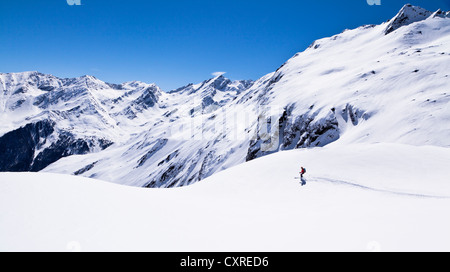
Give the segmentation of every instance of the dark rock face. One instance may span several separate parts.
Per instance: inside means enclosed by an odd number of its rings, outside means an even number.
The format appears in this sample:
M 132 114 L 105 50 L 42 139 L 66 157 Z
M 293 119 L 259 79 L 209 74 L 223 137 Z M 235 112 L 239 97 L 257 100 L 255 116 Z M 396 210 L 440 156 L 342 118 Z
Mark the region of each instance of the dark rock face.
M 347 104 L 341 111 L 337 111 L 333 107 L 325 117 L 318 118 L 313 105 L 303 115 L 292 115 L 291 112 L 295 105 L 286 108 L 278 121 L 279 137 L 264 140 L 258 135 L 250 143 L 247 153 L 246 162 L 281 150 L 287 150 L 314 147 L 322 147 L 336 141 L 340 138 L 340 134 L 339 123 L 337 117 L 338 116 L 347 123 L 351 123 L 351 125 L 356 126 L 363 120 L 368 120 L 372 115 L 351 105 Z M 278 142 L 272 143 L 273 147 L 269 152 L 262 147 L 274 140 L 278 140 Z
M 221 75 L 218 79 L 213 82 L 213 86 L 214 88 L 219 90 L 224 91 L 227 86 L 231 83 L 231 80 L 228 79 L 222 76 Z
M 36 149 L 45 143 L 45 139 L 54 132 L 54 123 L 50 121 L 46 120 L 30 124 L 10 132 L 0 137 L 0 171 L 8 171 L 12 172 L 25 171 L 31 171 L 32 166 Z
M 81 175 L 91 170 L 98 162 L 97 160 L 96 162 L 94 162 L 84 167 L 83 168 L 78 170 L 79 171 L 74 172 L 74 175 Z
M 169 139 L 158 139 L 152 147 L 144 156 L 139 159 L 138 163 L 139 164 L 135 167 L 138 168 L 144 165 L 147 160 L 160 150 L 167 144 L 168 140 Z
M 156 91 L 151 88 L 148 88 L 144 94 L 137 99 L 135 103 L 136 105 L 140 105 L 142 108 L 143 109 L 147 109 L 152 107 L 156 104 L 158 99 L 156 95 L 153 93 Z
M 179 183 L 179 179 L 174 179 L 180 172 L 185 166 L 184 163 L 171 163 L 171 159 L 178 157 L 179 153 L 178 149 L 176 151 L 168 155 L 165 159 L 160 162 L 159 162 L 158 166 L 161 166 L 165 164 L 170 164 L 169 166 L 164 168 L 164 170 L 159 173 L 158 176 L 146 185 L 143 187 L 152 188 L 157 188 L 161 187 L 170 180 L 172 180 L 171 184 L 169 184 L 168 188 L 173 187 L 178 181 Z
M 429 11 L 412 5 L 410 4 L 406 4 L 400 11 L 390 22 L 385 31 L 385 35 L 387 35 L 393 32 L 403 26 L 408 25 L 412 23 L 424 20 L 429 17 L 433 13 Z
M 61 158 L 66 157 L 72 155 L 78 155 L 87 154 L 90 150 L 89 146 L 87 142 L 81 139 L 75 139 L 69 134 L 60 135 L 59 139 L 48 148 L 44 149 L 41 153 L 40 152 L 33 162 L 30 170 L 33 172 L 37 172 L 43 169 L 49 165 L 55 162 Z
M 104 139 L 78 139 L 69 132 L 62 132 L 58 135 L 56 140 L 38 154 L 35 153 L 51 140 L 49 138 L 55 131 L 55 123 L 48 120 L 45 120 L 29 124 L 25 126 L 10 132 L 0 137 L 0 171 L 20 172 L 27 171 L 37 172 L 60 159 L 72 155 L 88 154 L 95 145 L 103 149 L 108 147 L 113 143 Z
M 137 113 L 143 112 L 145 110 L 153 107 L 157 104 L 158 98 L 157 90 L 154 88 L 147 88 L 143 94 L 134 101 L 131 104 L 131 105 L 124 109 L 123 115 L 124 114 L 130 119 L 134 119 L 137 117 Z
M 305 114 L 298 116 L 291 116 L 288 110 L 283 113 L 278 122 L 279 128 L 279 137 L 274 139 L 264 140 L 259 137 L 254 140 L 250 141 L 250 145 L 247 153 L 246 162 L 281 150 L 287 150 L 300 148 L 317 147 L 321 147 L 326 145 L 339 139 L 339 132 L 338 123 L 335 117 L 331 114 L 325 118 L 316 120 L 314 115 Z M 279 143 L 271 143 L 276 147 L 269 150 L 264 150 L 263 146 L 276 139 L 278 139 Z

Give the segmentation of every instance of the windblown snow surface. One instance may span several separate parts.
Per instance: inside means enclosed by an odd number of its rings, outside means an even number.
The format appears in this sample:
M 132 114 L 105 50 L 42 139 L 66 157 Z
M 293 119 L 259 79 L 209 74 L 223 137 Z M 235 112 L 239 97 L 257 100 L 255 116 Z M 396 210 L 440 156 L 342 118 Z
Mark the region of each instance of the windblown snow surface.
M 450 149 L 428 146 L 419 147 L 396 144 L 360 144 L 345 146 L 333 144 L 324 148 L 283 151 L 226 170 L 191 186 L 169 189 L 149 189 L 130 187 L 79 177 L 46 173 L 0 173 L 0 223 L 0 250 L 33 251 L 258 251 L 450 251 L 450 184 L 447 177 Z M 296 170 L 300 164 L 307 166 L 306 186 L 301 187 Z

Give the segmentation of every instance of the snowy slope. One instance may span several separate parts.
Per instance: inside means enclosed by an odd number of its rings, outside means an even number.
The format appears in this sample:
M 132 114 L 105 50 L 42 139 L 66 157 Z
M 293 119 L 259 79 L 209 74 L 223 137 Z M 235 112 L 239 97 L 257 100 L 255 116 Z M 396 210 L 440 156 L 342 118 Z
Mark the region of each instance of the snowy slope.
M 0 165 L 14 163 L 2 171 L 41 170 L 47 172 L 77 175 L 128 185 L 150 187 L 175 187 L 189 185 L 236 165 L 280 151 L 301 148 L 323 147 L 331 143 L 346 144 L 396 143 L 418 146 L 450 147 L 450 91 L 450 20 L 448 12 L 438 11 L 433 13 L 407 4 L 394 18 L 380 25 L 364 26 L 316 41 L 305 51 L 297 54 L 275 71 L 255 81 L 232 81 L 221 76 L 165 93 L 152 83 L 132 82 L 118 85 L 106 83 L 89 76 L 72 79 L 62 79 L 36 73 L 0 74 L 0 90 L 4 94 L 0 99 L 0 119 L 5 121 L 0 126 L 0 148 L 11 145 L 4 139 L 21 139 L 0 154 L 13 154 L 0 161 Z M 35 123 L 49 119 L 50 123 Z M 20 127 L 19 132 L 7 133 Z M 38 135 L 30 138 L 23 135 Z M 14 154 L 29 154 L 22 157 Z
M 192 186 L 172 189 L 147 189 L 117 185 L 78 177 L 44 173 L 0 173 L 0 251 L 39 251 L 199 251 L 348 251 L 450 251 L 450 185 L 446 176 L 450 158 L 450 149 L 441 147 L 420 147 L 395 144 L 360 144 L 344 146 L 334 144 L 324 148 L 283 151 L 231 168 Z M 307 167 L 307 185 L 303 187 L 294 179 L 301 164 Z

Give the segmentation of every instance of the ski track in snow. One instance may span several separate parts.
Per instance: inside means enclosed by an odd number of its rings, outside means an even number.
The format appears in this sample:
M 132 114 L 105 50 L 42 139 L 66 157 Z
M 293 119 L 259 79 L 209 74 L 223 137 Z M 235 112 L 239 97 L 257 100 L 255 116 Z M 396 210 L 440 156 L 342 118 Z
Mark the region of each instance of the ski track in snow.
M 421 198 L 444 199 L 450 199 L 450 196 L 441 196 L 433 195 L 421 194 L 404 192 L 382 189 L 380 189 L 362 185 L 357 183 L 346 181 L 328 178 L 320 177 L 312 177 L 314 178 L 306 179 L 306 183 L 311 182 L 324 182 L 336 184 L 338 185 L 349 186 L 360 189 L 364 190 L 368 190 L 376 192 L 385 193 L 403 196 Z

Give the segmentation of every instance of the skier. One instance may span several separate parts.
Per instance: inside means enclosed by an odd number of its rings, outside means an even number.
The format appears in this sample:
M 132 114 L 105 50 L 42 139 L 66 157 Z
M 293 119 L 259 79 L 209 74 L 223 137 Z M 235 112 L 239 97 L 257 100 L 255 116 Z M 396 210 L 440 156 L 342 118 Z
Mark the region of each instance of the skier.
M 306 172 L 306 169 L 303 167 L 301 167 L 300 176 L 301 184 L 302 186 L 306 185 L 306 181 L 303 177 L 303 176 Z
M 303 167 L 301 167 L 301 169 L 300 174 L 302 179 L 303 179 L 303 175 L 306 173 L 306 169 Z

